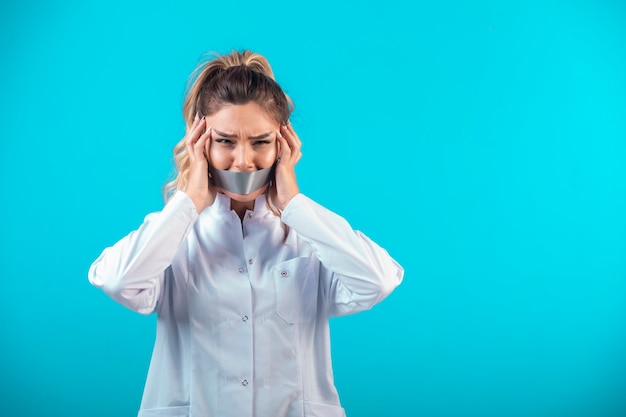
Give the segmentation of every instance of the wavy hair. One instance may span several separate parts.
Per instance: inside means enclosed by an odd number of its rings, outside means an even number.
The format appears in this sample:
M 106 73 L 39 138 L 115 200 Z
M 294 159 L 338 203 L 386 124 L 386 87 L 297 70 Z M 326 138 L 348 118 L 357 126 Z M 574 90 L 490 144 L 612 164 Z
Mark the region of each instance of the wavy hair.
M 275 121 L 280 124 L 286 124 L 294 107 L 292 102 L 277 83 L 268 60 L 263 56 L 249 50 L 233 51 L 225 56 L 214 53 L 203 58 L 188 79 L 182 111 L 187 131 L 190 128 L 196 115 L 209 117 L 228 105 L 241 105 L 253 102 L 260 106 Z M 164 185 L 163 196 L 166 203 L 176 190 L 185 190 L 188 182 L 190 164 L 184 138 L 173 148 L 173 161 L 176 169 L 172 175 L 173 179 Z

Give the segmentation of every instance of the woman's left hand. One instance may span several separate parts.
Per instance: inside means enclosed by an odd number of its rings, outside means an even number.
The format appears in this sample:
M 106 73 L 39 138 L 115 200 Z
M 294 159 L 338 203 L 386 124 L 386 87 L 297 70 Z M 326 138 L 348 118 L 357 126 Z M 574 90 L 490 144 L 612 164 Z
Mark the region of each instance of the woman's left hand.
M 299 189 L 296 178 L 295 171 L 295 166 L 302 156 L 301 147 L 302 143 L 289 121 L 286 125 L 281 125 L 278 132 L 277 139 L 279 144 L 278 159 L 275 170 L 275 180 L 270 192 L 270 199 L 272 204 L 282 212 L 292 198 L 299 193 Z

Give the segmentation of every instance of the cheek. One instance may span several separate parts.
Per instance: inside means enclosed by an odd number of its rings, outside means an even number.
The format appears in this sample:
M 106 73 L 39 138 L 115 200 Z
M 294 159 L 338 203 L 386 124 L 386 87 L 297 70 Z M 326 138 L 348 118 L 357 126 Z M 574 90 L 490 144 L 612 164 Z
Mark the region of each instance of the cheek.
M 258 154 L 257 159 L 257 165 L 258 165 L 263 168 L 266 168 L 272 165 L 275 161 L 277 156 L 277 152 L 274 146 L 272 146 L 271 149 L 267 149 L 267 150 L 263 152 Z
M 231 159 L 230 154 L 216 148 L 212 146 L 209 150 L 209 164 L 218 169 L 228 169 L 232 162 Z

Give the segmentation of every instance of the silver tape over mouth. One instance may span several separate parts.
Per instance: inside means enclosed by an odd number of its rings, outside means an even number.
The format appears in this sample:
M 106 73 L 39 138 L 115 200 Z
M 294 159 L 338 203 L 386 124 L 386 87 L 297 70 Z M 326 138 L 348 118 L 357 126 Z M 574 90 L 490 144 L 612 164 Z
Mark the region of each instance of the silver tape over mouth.
M 269 183 L 272 177 L 275 166 L 275 164 L 270 167 L 259 170 L 247 172 L 236 172 L 217 169 L 209 165 L 209 172 L 216 186 L 232 193 L 243 195 L 249 194 L 261 188 Z

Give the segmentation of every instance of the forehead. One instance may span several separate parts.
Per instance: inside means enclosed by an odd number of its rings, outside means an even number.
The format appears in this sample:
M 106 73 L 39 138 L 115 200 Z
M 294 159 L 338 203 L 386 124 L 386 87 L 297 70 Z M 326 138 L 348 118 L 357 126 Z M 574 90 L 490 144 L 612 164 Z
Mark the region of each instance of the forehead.
M 255 103 L 248 103 L 243 105 L 227 105 L 214 114 L 207 117 L 207 124 L 218 130 L 228 133 L 233 133 L 244 132 L 254 134 L 265 133 L 269 131 L 278 129 L 279 125 L 272 119 L 268 113 Z

